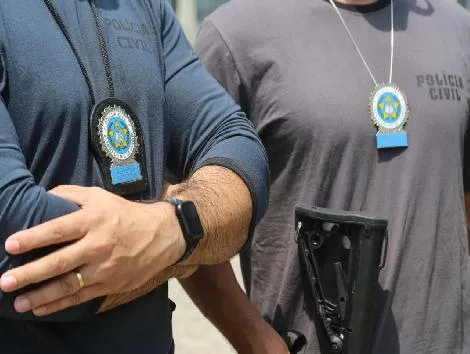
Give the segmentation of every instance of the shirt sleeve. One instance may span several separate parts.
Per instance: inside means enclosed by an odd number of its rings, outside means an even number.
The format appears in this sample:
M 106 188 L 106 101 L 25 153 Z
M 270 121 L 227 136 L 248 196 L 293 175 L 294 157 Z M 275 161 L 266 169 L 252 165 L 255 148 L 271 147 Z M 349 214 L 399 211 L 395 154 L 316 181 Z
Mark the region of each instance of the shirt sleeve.
M 27 168 L 24 156 L 17 137 L 16 131 L 10 115 L 2 98 L 0 98 L 0 229 L 0 276 L 8 270 L 42 256 L 53 250 L 55 248 L 47 248 L 20 256 L 11 256 L 6 253 L 4 245 L 7 237 L 16 232 L 39 224 L 77 210 L 77 206 L 51 194 L 47 193 L 45 189 L 37 185 L 31 172 Z M 40 321 L 71 321 L 81 319 L 95 313 L 101 301 L 97 300 L 58 313 L 54 315 L 42 317 Z M 4 293 L 0 292 L 0 317 L 18 319 L 39 320 L 32 313 L 18 314 L 13 308 L 13 300 L 20 293 Z M 6 74 L 3 63 L 3 55 L 0 54 L 0 95 L 4 92 L 6 84 Z
M 204 66 L 208 71 L 228 92 L 231 96 L 242 108 L 243 112 L 249 112 L 248 107 L 245 88 L 243 84 L 237 67 L 233 58 L 232 53 L 216 26 L 207 18 L 200 26 L 194 47 L 196 52 L 199 56 Z
M 267 209 L 269 189 L 269 172 L 266 152 L 252 124 L 226 91 L 205 69 L 187 41 L 170 5 L 166 1 L 162 1 L 161 21 L 163 54 L 165 67 L 165 92 L 171 136 L 170 149 L 168 159 L 170 169 L 180 177 L 185 178 L 197 169 L 205 165 L 215 164 L 229 168 L 242 178 L 251 192 L 253 207 L 252 229 Z

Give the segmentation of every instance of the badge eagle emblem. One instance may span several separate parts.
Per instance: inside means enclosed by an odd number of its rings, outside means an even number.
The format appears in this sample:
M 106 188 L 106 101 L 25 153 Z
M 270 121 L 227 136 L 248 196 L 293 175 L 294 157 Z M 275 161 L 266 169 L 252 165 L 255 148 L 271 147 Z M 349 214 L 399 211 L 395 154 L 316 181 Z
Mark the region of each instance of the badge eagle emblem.
M 113 160 L 113 165 L 117 165 L 122 163 L 129 159 L 133 159 L 134 156 L 139 146 L 137 137 L 135 133 L 135 127 L 129 115 L 119 106 L 113 105 L 105 108 L 99 122 L 100 141 L 101 147 L 108 157 Z

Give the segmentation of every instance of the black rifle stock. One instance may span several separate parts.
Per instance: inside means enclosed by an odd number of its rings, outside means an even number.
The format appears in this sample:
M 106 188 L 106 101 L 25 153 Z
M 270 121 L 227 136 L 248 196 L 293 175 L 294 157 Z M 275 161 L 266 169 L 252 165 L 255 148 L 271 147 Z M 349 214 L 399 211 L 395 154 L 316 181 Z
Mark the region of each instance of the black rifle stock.
M 385 260 L 387 241 L 387 220 L 370 214 L 339 211 L 321 208 L 306 208 L 298 206 L 295 210 L 296 235 L 302 267 L 312 294 L 319 340 L 322 354 L 331 353 L 354 354 L 370 354 L 372 350 L 376 296 L 378 288 L 378 276 Z

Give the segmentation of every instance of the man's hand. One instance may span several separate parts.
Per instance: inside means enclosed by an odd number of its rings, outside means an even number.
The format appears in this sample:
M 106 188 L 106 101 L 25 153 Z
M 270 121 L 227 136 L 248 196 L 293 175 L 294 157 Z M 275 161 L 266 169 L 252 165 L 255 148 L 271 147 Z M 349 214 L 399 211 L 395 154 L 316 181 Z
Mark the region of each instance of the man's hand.
M 90 300 L 105 295 L 130 292 L 148 283 L 161 272 L 176 262 L 184 252 L 185 242 L 172 205 L 166 202 L 143 204 L 128 201 L 99 188 L 91 187 L 64 186 L 55 189 L 51 192 L 80 206 L 81 210 L 27 230 L 16 233 L 7 239 L 5 246 L 7 252 L 16 255 L 53 244 L 69 244 L 54 252 L 30 263 L 6 272 L 0 279 L 0 286 L 3 292 L 11 292 L 32 284 L 48 281 L 38 289 L 17 297 L 15 301 L 15 309 L 19 312 L 33 311 L 36 316 L 43 316 Z

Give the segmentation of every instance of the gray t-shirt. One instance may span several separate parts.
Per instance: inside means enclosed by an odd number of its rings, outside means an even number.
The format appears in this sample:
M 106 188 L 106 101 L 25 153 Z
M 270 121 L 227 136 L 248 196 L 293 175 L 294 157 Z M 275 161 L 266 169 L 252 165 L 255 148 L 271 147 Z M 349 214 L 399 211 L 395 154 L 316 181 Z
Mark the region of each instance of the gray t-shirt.
M 278 330 L 293 328 L 307 335 L 309 343 L 305 353 L 316 353 L 315 328 L 303 294 L 296 243 L 294 239 L 294 206 L 299 205 L 379 213 L 389 218 L 389 247 L 386 265 L 381 274 L 374 354 L 470 353 L 470 259 L 468 253 L 464 201 L 464 165 L 464 139 L 470 107 L 470 15 L 454 1 L 397 0 L 395 4 L 395 46 L 393 80 L 407 94 L 412 114 L 406 126 L 409 140 L 409 148 L 377 150 L 375 137 L 376 131 L 368 113 L 368 100 L 374 85 L 332 6 L 325 0 L 234 0 L 218 9 L 201 27 L 196 46 L 207 68 L 228 90 L 253 120 L 268 152 L 272 178 L 270 204 L 267 214 L 257 228 L 251 247 L 242 257 L 244 277 L 251 300 Z M 340 10 L 378 82 L 387 82 L 390 68 L 390 6 L 388 1 L 380 1 L 372 5 L 360 7 L 342 6 Z M 465 155 L 469 162 L 470 148 Z

